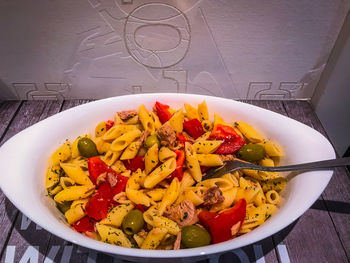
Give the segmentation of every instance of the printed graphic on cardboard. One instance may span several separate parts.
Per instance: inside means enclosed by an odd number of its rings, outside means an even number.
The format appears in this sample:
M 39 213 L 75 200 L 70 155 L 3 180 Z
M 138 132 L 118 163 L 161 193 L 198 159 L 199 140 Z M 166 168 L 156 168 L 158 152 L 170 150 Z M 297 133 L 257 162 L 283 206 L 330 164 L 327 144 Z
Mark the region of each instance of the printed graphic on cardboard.
M 37 6 L 48 9 L 41 25 L 33 23 L 28 39 L 31 44 L 19 44 L 15 38 L 9 38 L 8 44 L 2 46 L 0 53 L 5 58 L 0 63 L 0 85 L 0 90 L 8 88 L 8 92 L 0 93 L 0 98 L 16 97 L 20 99 L 50 99 L 77 98 L 96 99 L 124 94 L 156 92 L 181 92 L 203 94 L 242 99 L 298 99 L 311 97 L 326 64 L 327 59 L 349 7 L 349 2 L 341 1 L 302 1 L 291 4 L 288 0 L 247 3 L 243 0 L 229 1 L 188 0 L 184 1 L 168 0 L 79 0 L 69 3 L 70 10 L 65 3 L 55 2 L 55 11 L 46 6 L 43 0 L 38 0 Z M 41 54 L 46 55 L 33 58 L 39 38 L 45 44 Z M 34 67 L 19 67 L 18 73 L 14 65 L 25 65 L 32 62 Z M 63 52 L 56 51 L 55 45 L 62 47 Z M 49 86 L 45 83 L 54 83 L 56 87 Z M 31 12 L 27 17 L 35 17 Z M 20 27 L 12 30 L 20 32 Z M 13 4 L 19 5 L 19 0 Z
M 237 96 L 233 83 L 215 42 L 209 27 L 201 10 L 197 4 L 201 1 L 191 1 L 184 6 L 172 0 L 165 3 L 129 2 L 124 9 L 124 2 L 114 2 L 113 0 L 97 1 L 90 0 L 91 7 L 95 9 L 101 16 L 101 23 L 94 28 L 86 30 L 79 35 L 79 45 L 72 59 L 70 68 L 65 71 L 64 82 L 71 83 L 72 87 L 68 96 L 75 98 L 81 98 L 81 90 L 84 89 L 85 98 L 99 98 L 116 95 L 151 92 L 181 92 L 205 94 L 232 98 Z

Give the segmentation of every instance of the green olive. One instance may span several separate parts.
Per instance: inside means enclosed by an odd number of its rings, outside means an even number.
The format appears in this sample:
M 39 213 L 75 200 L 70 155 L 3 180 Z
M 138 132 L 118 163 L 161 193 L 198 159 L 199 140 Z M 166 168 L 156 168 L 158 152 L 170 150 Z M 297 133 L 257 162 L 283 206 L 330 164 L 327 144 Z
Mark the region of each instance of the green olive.
M 262 160 L 265 156 L 265 151 L 264 147 L 258 144 L 249 143 L 249 144 L 244 145 L 238 152 L 238 157 L 246 161 L 251 162 L 256 162 Z
M 87 138 L 80 138 L 78 142 L 78 149 L 81 155 L 84 157 L 90 158 L 91 157 L 99 155 L 95 144 L 91 139 Z
M 144 223 L 143 214 L 140 210 L 136 209 L 130 211 L 124 218 L 122 222 L 122 228 L 124 232 L 128 235 L 136 234 L 137 233 L 144 227 Z
M 57 209 L 58 208 L 64 215 L 66 211 L 69 210 L 72 202 L 68 201 L 60 203 L 56 202 Z
M 211 237 L 207 230 L 203 228 L 196 225 L 190 225 L 182 228 L 181 233 L 181 244 L 182 244 L 187 248 L 192 248 L 204 246 L 209 245 L 211 241 Z
M 147 148 L 151 148 L 153 145 L 157 143 L 159 146 L 159 141 L 157 135 L 153 134 L 155 135 L 151 135 L 147 137 L 144 143 L 144 144 Z

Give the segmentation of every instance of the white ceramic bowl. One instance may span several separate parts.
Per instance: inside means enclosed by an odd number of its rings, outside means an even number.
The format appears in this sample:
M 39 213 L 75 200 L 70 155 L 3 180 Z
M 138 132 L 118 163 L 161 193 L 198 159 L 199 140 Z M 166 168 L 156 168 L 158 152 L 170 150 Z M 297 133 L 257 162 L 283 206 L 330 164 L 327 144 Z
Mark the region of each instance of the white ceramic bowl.
M 250 123 L 266 138 L 272 139 L 284 149 L 286 156 L 283 160 L 283 164 L 293 164 L 335 158 L 334 150 L 326 138 L 318 132 L 307 126 L 296 121 L 276 113 L 247 104 L 227 99 L 206 96 L 186 94 L 164 94 L 143 94 L 115 97 L 88 103 L 57 114 L 38 123 L 17 134 L 5 143 L 0 149 L 0 159 L 1 189 L 14 205 L 27 216 L 46 230 L 73 243 L 103 252 L 118 255 L 125 259 L 141 261 L 150 261 L 179 258 L 175 261 L 200 259 L 209 255 L 218 253 L 248 245 L 263 239 L 286 227 L 299 217 L 316 201 L 327 185 L 332 175 L 332 171 L 325 171 L 305 172 L 292 179 L 288 184 L 283 194 L 284 202 L 279 211 L 261 226 L 249 233 L 225 242 L 204 247 L 174 251 L 146 250 L 125 248 L 96 241 L 76 232 L 68 227 L 46 193 L 44 186 L 45 174 L 49 157 L 56 148 L 67 139 L 73 139 L 82 134 L 89 132 L 94 133 L 95 125 L 102 120 L 112 119 L 116 111 L 131 109 L 137 109 L 140 104 L 145 104 L 147 108 L 151 109 L 156 100 L 170 105 L 175 108 L 182 107 L 184 102 L 196 105 L 206 99 L 211 117 L 215 111 L 220 113 L 225 120 L 230 121 L 240 120 Z

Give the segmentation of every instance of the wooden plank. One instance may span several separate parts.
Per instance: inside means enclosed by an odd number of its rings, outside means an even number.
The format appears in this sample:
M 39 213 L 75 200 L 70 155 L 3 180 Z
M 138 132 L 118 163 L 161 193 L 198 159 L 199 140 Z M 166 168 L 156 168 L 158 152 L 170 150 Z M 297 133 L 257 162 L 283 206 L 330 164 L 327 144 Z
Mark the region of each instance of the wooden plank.
M 328 210 L 344 249 L 347 255 L 347 258 L 350 262 L 350 190 L 350 178 L 348 170 L 345 167 L 335 169 L 332 179 L 322 195 L 326 209 Z M 296 108 L 289 102 L 285 102 L 286 108 L 292 112 L 298 111 L 297 115 L 302 116 L 304 115 L 308 118 L 302 117 L 299 120 L 301 121 L 317 130 L 329 139 L 322 125 L 309 102 L 298 102 Z M 318 203 L 317 209 L 322 209 Z
M 1 260 L 4 260 L 6 255 L 5 252 L 9 251 L 11 257 L 11 251 L 15 250 L 14 259 L 17 263 L 22 256 L 27 251 L 28 247 L 46 243 L 49 240 L 42 239 L 40 233 L 32 229 L 36 226 L 30 226 L 23 216 L 18 211 L 5 197 L 0 206 L 0 228 L 2 232 L 2 237 L 7 237 L 6 241 L 1 239 L 2 248 L 1 255 Z M 63 102 L 55 101 L 25 101 L 17 113 L 6 132 L 3 138 L 2 143 L 22 130 L 60 111 L 60 109 Z
M 329 214 L 322 198 L 321 197 L 318 201 L 320 210 L 310 209 L 302 216 L 294 226 L 292 231 L 288 228 L 275 235 L 274 238 L 276 244 L 282 242 L 287 245 L 288 252 L 292 262 L 321 262 L 348 262 L 346 255 Z M 311 108 L 307 106 L 309 102 L 303 101 L 285 101 L 283 104 L 289 117 L 297 120 L 309 126 L 313 127 L 310 116 L 312 116 L 313 112 Z
M 0 138 L 2 138 L 11 122 L 17 111 L 20 107 L 21 103 L 20 101 L 1 101 L 0 104 Z M 5 197 L 2 191 L 0 189 L 0 207 L 4 207 Z M 0 235 L 0 247 L 3 247 L 7 237 L 6 235 Z M 0 213 L 0 224 L 5 221 L 5 219 L 6 213 Z M 1 144 L 1 140 L 0 140 L 0 146 Z
M 11 121 L 15 114 L 19 108 L 21 104 L 21 102 L 19 101 L 0 101 L 0 121 L 1 119 L 0 126 L 0 138 L 2 138 L 2 137 Z

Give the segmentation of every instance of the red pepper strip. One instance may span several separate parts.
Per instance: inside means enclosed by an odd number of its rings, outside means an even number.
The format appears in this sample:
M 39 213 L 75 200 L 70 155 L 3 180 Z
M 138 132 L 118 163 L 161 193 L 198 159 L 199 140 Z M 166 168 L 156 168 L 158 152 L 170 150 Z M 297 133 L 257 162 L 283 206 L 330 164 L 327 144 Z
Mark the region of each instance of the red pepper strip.
M 113 128 L 114 122 L 115 121 L 110 120 L 109 119 L 106 123 L 106 131 L 108 131 L 112 126 Z
M 102 183 L 99 187 L 96 193 L 90 198 L 86 204 L 85 209 L 87 215 L 92 218 L 96 220 L 100 220 L 106 217 L 107 215 L 110 202 L 111 201 L 113 196 L 112 193 L 112 189 L 109 183 Z
M 87 216 L 86 216 L 74 223 L 73 227 L 76 231 L 80 232 L 91 231 L 91 232 L 95 230 L 94 229 L 95 221 L 90 218 Z
M 210 137 L 210 138 L 214 139 L 221 140 L 228 138 L 233 138 L 240 137 L 232 127 L 225 125 L 221 124 L 217 124 L 213 129 L 211 134 Z
M 171 181 L 175 178 L 179 178 L 178 179 L 181 183 L 183 176 L 183 166 L 185 159 L 185 153 L 184 151 L 180 151 L 176 150 L 175 152 L 176 154 L 176 168 L 173 173 L 172 173 L 168 179 L 168 181 L 172 182 Z
M 246 213 L 246 199 L 240 199 L 233 207 L 219 214 L 214 212 L 203 211 L 199 214 L 199 218 L 203 225 L 209 228 L 214 244 L 226 241 L 232 238 L 231 229 L 236 223 L 240 222 L 240 227 L 242 226 Z
M 138 169 L 144 170 L 145 169 L 144 158 L 143 156 L 138 156 L 140 157 L 136 157 L 130 160 L 124 160 L 122 161 L 127 170 L 131 170 L 131 172 L 135 172 Z
M 177 138 L 180 142 L 184 142 L 183 143 L 187 141 L 186 137 L 182 134 L 178 132 L 177 134 Z
M 92 157 L 88 159 L 88 166 L 90 177 L 93 183 L 96 185 L 96 181 L 98 176 L 103 173 L 108 171 L 109 168 L 106 163 L 103 162 L 100 158 L 101 157 L 95 156 L 97 157 Z
M 202 135 L 204 134 L 204 130 L 199 120 L 195 118 L 184 122 L 183 125 L 184 130 L 191 136 L 195 139 L 196 139 Z
M 172 117 L 172 115 L 169 111 L 169 106 L 164 104 L 162 104 L 156 101 L 155 106 L 157 114 L 158 117 L 161 123 L 163 124 L 167 121 Z
M 226 139 L 224 141 L 218 148 L 214 153 L 217 154 L 229 154 L 237 152 L 242 146 L 246 144 L 246 142 L 243 138 L 239 137 L 236 138 Z

